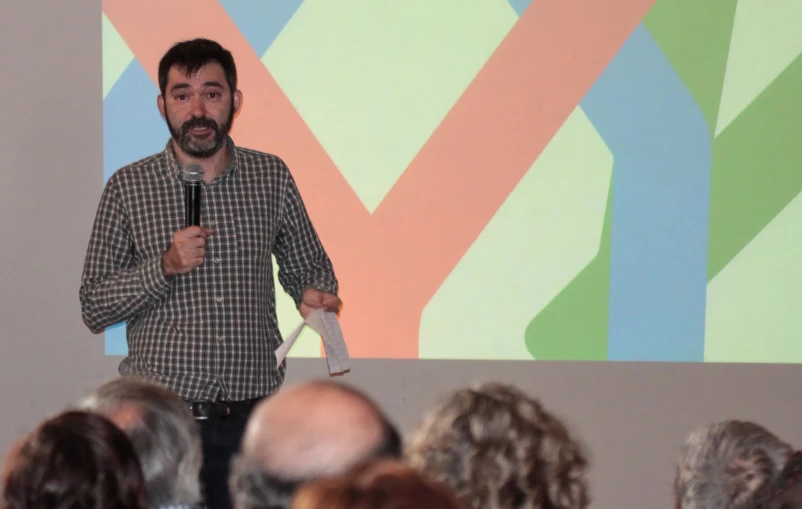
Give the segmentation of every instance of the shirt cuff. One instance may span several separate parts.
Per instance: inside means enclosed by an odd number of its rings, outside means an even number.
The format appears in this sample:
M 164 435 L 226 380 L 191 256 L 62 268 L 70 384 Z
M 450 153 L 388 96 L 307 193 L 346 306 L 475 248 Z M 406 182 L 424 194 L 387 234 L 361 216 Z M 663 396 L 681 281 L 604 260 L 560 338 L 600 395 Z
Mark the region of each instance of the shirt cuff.
M 338 296 L 338 285 L 336 284 L 322 282 L 318 281 L 319 282 L 309 282 L 301 286 L 301 290 L 296 301 L 296 307 L 300 306 L 303 297 L 303 293 L 309 288 L 313 288 L 332 295 Z
M 141 267 L 140 272 L 141 282 L 145 292 L 151 299 L 158 301 L 162 300 L 166 295 L 170 288 L 170 281 L 167 280 L 164 274 L 162 264 L 162 256 L 159 255 L 147 262 Z

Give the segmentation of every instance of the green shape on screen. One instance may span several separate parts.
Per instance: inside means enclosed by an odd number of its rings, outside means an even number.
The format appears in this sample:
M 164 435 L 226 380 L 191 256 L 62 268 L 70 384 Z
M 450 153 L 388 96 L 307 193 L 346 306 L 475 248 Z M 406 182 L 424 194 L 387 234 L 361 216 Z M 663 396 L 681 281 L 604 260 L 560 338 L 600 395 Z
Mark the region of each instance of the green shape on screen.
M 802 282 L 802 194 L 798 194 L 783 211 L 768 224 L 708 285 L 705 344 L 705 362 L 802 363 L 802 344 L 799 340 L 799 334 L 802 329 L 802 314 L 798 309 L 800 289 Z
M 538 360 L 563 360 L 590 361 L 607 360 L 608 351 L 609 298 L 610 276 L 611 226 L 611 204 L 612 194 L 609 191 L 598 254 L 558 296 L 530 322 L 525 332 L 525 344 L 531 355 Z
M 737 116 L 798 56 L 802 53 L 802 0 L 739 0 L 737 8 L 721 97 L 721 102 L 716 129 L 716 135 L 724 131 Z
M 576 108 L 506 200 L 422 312 L 419 339 L 419 358 L 511 360 L 532 359 L 520 337 L 534 311 L 545 308 L 597 254 L 602 233 L 602 226 L 612 172 L 612 154 L 581 108 Z
M 279 329 L 282 339 L 286 338 L 303 320 L 291 296 L 284 291 L 278 279 L 278 266 L 274 255 L 272 256 L 274 283 L 276 291 L 276 311 Z M 287 358 L 320 358 L 321 336 L 310 327 L 305 327 L 288 353 Z
M 102 77 L 103 99 L 104 99 L 123 73 L 134 59 L 133 54 L 116 29 L 103 12 L 102 17 Z
M 679 77 L 686 86 L 702 112 L 711 133 L 715 130 L 726 66 L 737 0 L 720 0 L 713 2 L 694 0 L 659 0 L 645 17 L 643 23 L 652 35 Z
M 802 57 L 798 57 L 774 82 L 751 103 L 728 128 L 714 140 L 712 156 L 710 233 L 708 264 L 708 281 L 712 280 L 802 189 L 802 88 Z
M 264 55 L 262 60 L 370 213 L 377 207 L 515 23 L 518 17 L 506 1 L 496 0 L 410 0 L 403 2 L 378 2 L 359 0 L 305 0 Z

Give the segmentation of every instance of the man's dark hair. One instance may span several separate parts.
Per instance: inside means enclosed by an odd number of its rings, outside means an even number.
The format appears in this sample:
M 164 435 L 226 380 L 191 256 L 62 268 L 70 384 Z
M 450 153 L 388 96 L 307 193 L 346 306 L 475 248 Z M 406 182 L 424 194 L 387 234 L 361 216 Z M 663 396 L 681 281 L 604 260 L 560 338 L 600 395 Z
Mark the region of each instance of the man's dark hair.
M 174 66 L 187 75 L 192 75 L 204 66 L 213 63 L 218 63 L 223 68 L 227 82 L 232 93 L 237 90 L 237 71 L 232 54 L 218 43 L 208 39 L 198 38 L 193 40 L 183 41 L 173 45 L 161 59 L 158 70 L 158 78 L 161 95 L 165 95 L 169 72 Z
M 237 455 L 232 462 L 230 481 L 230 490 L 237 509 L 285 509 L 289 507 L 297 490 L 304 484 L 315 479 L 314 475 L 303 478 L 289 478 L 276 472 L 265 472 L 263 468 L 252 460 L 247 459 L 241 455 Z M 389 420 L 382 416 L 382 427 L 383 431 L 380 440 L 361 461 L 366 461 L 384 459 L 402 459 L 403 445 L 401 436 L 397 429 Z

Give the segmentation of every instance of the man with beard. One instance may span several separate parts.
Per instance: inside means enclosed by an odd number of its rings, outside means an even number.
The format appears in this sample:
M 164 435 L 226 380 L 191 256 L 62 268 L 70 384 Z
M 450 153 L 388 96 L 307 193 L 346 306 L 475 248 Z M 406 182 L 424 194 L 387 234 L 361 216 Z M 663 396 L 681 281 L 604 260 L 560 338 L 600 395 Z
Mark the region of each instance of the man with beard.
M 102 194 L 87 251 L 80 290 L 83 321 L 91 331 L 100 332 L 117 322 L 127 322 L 128 356 L 120 363 L 119 374 L 144 377 L 170 388 L 186 401 L 201 428 L 204 449 L 203 484 L 207 506 L 215 508 L 231 507 L 226 483 L 230 457 L 238 446 L 251 410 L 259 400 L 279 389 L 284 379 L 286 364 L 277 365 L 274 353 L 281 341 L 277 324 L 271 255 L 275 255 L 279 268 L 278 278 L 305 318 L 316 309 L 339 312 L 338 284 L 331 263 L 310 220 L 291 173 L 280 157 L 236 146 L 228 133 L 242 103 L 233 56 L 213 40 L 199 39 L 177 43 L 160 60 L 158 108 L 172 135 L 163 151 L 121 168 L 109 179 Z M 183 168 L 197 164 L 203 169 L 201 226 L 185 227 Z

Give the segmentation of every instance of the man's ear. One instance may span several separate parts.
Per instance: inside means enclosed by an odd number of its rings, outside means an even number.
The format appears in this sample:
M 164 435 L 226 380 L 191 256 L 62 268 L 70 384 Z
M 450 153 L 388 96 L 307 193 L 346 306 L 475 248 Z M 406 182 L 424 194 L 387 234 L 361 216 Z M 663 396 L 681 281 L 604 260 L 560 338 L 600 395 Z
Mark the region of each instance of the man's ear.
M 239 114 L 242 104 L 243 96 L 241 90 L 236 90 L 233 95 L 233 105 L 234 113 L 235 115 Z
M 166 119 L 165 104 L 164 98 L 160 93 L 157 97 L 157 105 L 160 113 L 163 119 Z

